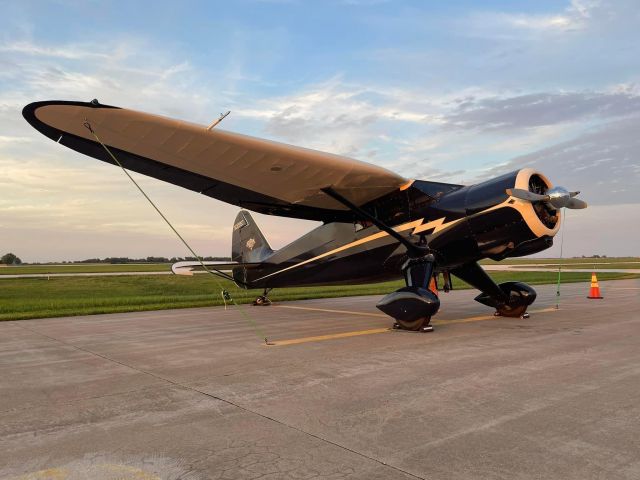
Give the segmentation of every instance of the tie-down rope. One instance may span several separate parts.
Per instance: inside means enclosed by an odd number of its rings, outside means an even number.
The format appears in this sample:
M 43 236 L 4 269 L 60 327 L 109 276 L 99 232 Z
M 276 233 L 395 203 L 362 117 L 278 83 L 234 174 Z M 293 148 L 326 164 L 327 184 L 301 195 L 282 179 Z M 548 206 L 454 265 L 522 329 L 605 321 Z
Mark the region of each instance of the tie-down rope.
M 83 126 L 87 129 L 113 160 L 122 170 L 129 179 L 146 199 L 176 235 L 189 251 L 198 261 L 205 271 L 210 274 L 220 289 L 222 298 L 226 309 L 228 300 L 234 304 L 253 329 L 257 336 L 264 340 L 265 344 L 269 344 L 267 338 L 257 324 L 233 298 L 229 292 L 224 288 L 218 279 L 219 273 L 209 269 L 193 249 L 151 199 L 110 150 L 100 139 L 92 127 L 89 121 L 85 119 Z
M 556 309 L 559 309 L 560 305 L 560 296 L 561 276 L 563 256 L 564 232 L 566 228 L 566 220 L 567 216 L 566 213 L 566 209 L 562 209 L 559 211 L 559 215 L 562 215 L 561 222 L 561 230 L 560 257 L 560 261 L 558 267 L 557 289 L 556 292 Z

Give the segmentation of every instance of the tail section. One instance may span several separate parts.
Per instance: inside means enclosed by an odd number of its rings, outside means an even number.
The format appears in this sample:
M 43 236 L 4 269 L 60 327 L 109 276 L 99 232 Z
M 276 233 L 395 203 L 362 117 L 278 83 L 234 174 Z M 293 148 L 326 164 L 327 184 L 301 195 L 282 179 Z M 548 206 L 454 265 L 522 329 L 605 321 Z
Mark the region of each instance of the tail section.
M 242 210 L 237 216 L 233 226 L 231 259 L 235 262 L 244 263 L 257 263 L 262 262 L 273 253 L 266 239 L 255 223 L 253 219 L 248 211 Z

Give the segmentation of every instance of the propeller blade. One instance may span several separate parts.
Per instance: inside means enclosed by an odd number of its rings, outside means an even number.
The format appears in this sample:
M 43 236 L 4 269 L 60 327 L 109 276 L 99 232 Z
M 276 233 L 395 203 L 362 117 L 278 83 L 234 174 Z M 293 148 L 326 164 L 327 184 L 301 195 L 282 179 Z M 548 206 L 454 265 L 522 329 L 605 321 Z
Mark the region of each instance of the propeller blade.
M 549 201 L 549 195 L 541 195 L 531 192 L 527 190 L 514 188 L 515 189 L 507 189 L 506 192 L 509 195 L 522 200 L 533 202 L 544 201 Z
M 569 199 L 566 205 L 566 208 L 573 209 L 582 209 L 587 208 L 588 204 L 585 202 L 581 200 L 574 198 L 570 198 L 572 199 Z
M 527 190 L 515 188 L 506 190 L 506 193 L 511 196 L 519 199 L 531 202 L 547 202 L 554 208 L 558 209 L 566 207 L 572 209 L 583 209 L 587 207 L 587 203 L 574 197 L 575 197 L 580 193 L 579 191 L 569 192 L 563 187 L 558 187 L 551 188 L 547 193 L 547 195 L 541 195 Z

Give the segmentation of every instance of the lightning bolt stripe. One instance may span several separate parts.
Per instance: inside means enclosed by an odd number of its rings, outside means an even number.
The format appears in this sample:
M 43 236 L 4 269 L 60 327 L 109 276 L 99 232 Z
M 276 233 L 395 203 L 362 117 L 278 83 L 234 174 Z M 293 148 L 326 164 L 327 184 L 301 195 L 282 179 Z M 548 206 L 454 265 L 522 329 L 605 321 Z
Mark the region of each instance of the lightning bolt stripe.
M 424 223 L 424 218 L 403 224 L 393 228 L 399 233 L 413 228 L 412 235 L 432 230 L 431 234 L 435 234 L 456 224 L 467 218 L 477 217 L 488 212 L 504 208 L 509 208 L 517 210 L 533 233 L 538 237 L 545 235 L 555 235 L 560 227 L 560 219 L 553 229 L 549 229 L 538 219 L 531 203 L 509 196 L 506 200 L 493 206 L 469 216 L 456 219 L 449 222 L 444 221 L 446 217 L 441 218 Z M 312 258 L 293 265 L 257 279 L 254 281 L 259 281 L 340 252 L 350 248 L 382 238 L 389 235 L 385 232 L 379 232 L 369 236 L 334 249 Z M 522 169 L 518 174 L 515 184 L 516 188 L 528 189 L 529 178 L 535 173 L 539 175 L 550 185 L 548 179 L 538 172 L 531 169 Z
M 422 223 L 413 230 L 412 234 L 415 234 L 427 231 L 433 229 L 432 234 L 444 229 L 457 223 L 464 218 L 457 219 L 449 222 L 444 223 L 445 217 L 442 218 L 428 222 L 429 223 Z
M 363 244 L 388 236 L 388 233 L 381 231 L 371 235 L 331 250 L 312 258 L 303 261 L 259 278 L 255 280 L 256 282 L 270 277 L 293 269 L 315 261 Z M 439 219 L 424 223 L 424 219 L 420 219 L 394 227 L 394 231 L 401 232 L 413 229 L 412 234 L 419 233 L 433 229 L 433 234 L 462 220 L 462 218 L 445 223 L 445 216 Z

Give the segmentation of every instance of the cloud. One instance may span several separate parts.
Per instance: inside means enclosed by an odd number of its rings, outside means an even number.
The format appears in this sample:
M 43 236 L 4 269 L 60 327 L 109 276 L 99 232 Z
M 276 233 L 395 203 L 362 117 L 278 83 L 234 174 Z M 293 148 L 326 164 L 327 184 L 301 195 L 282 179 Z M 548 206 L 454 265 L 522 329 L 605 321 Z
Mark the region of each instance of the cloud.
M 311 85 L 300 91 L 288 95 L 259 100 L 251 108 L 237 110 L 236 115 L 260 119 L 263 123 L 263 131 L 268 135 L 289 142 L 334 153 L 357 157 L 371 158 L 376 149 L 372 144 L 372 138 L 384 142 L 386 133 L 410 125 L 423 125 L 438 124 L 440 115 L 435 114 L 436 106 L 431 104 L 423 97 L 422 101 L 407 93 L 401 94 L 397 91 L 382 92 L 370 87 L 346 83 L 338 76 L 324 82 Z
M 339 76 L 286 96 L 259 100 L 247 110 L 235 114 L 261 120 L 266 135 L 295 144 L 350 156 L 381 165 L 409 177 L 456 183 L 482 176 L 488 171 L 507 168 L 513 156 L 536 147 L 563 145 L 564 140 L 583 134 L 587 128 L 619 118 L 637 118 L 640 114 L 640 97 L 634 84 L 617 84 L 598 92 L 540 92 L 516 95 L 502 94 L 482 89 L 470 89 L 440 96 L 397 89 L 384 89 L 345 83 Z M 615 123 L 606 128 L 616 133 L 602 135 L 610 139 L 623 135 L 622 142 L 632 148 L 633 134 L 618 131 L 622 124 Z
M 588 202 L 589 209 L 566 212 L 564 256 L 602 254 L 625 256 L 637 256 L 640 242 L 640 207 L 640 191 L 638 187 L 640 181 L 640 118 L 632 117 L 615 121 L 586 130 L 571 139 L 498 164 L 494 163 L 482 171 L 459 171 L 427 167 L 420 173 L 429 180 L 459 183 L 463 174 L 468 184 L 477 183 L 520 168 L 532 167 L 547 175 L 555 185 L 561 185 L 571 190 L 581 190 L 580 198 Z M 545 256 L 559 256 L 559 240 L 552 249 L 544 252 Z
M 429 167 L 420 172 L 419 172 L 414 176 L 418 179 L 424 179 L 429 181 L 449 183 L 462 183 L 467 170 L 462 169 L 450 171 L 451 170 L 446 170 L 435 167 Z
M 478 99 L 466 99 L 460 103 L 456 109 L 443 118 L 449 127 L 461 129 L 476 129 L 486 131 L 509 131 L 517 129 L 536 127 L 596 118 L 601 119 L 640 114 L 640 96 L 631 92 L 577 92 L 551 93 L 543 92 L 504 98 L 497 97 Z
M 584 28 L 592 16 L 592 11 L 597 7 L 599 2 L 595 1 L 573 0 L 570 4 L 563 12 L 556 14 L 539 15 L 513 14 L 504 14 L 502 17 L 504 21 L 513 27 L 536 30 L 568 30 Z
M 116 40 L 83 50 L 70 46 L 44 48 L 36 43 L 23 42 L 0 45 L 0 60 L 3 66 L 0 82 L 0 235 L 2 245 L 19 247 L 25 259 L 46 260 L 53 258 L 48 252 L 68 251 L 61 258 L 82 258 L 78 252 L 89 252 L 94 245 L 96 253 L 119 255 L 148 248 L 151 238 L 157 240 L 164 255 L 185 254 L 183 247 L 118 169 L 60 147 L 37 133 L 22 119 L 21 110 L 28 102 L 53 98 L 89 100 L 97 96 L 102 102 L 149 110 L 183 118 L 205 117 L 217 98 L 203 96 L 199 83 L 201 79 L 192 72 L 190 63 L 183 59 L 176 61 L 162 51 L 145 45 L 143 59 L 138 49 L 142 42 Z M 226 253 L 229 240 L 228 226 L 232 223 L 238 209 L 146 177 L 136 176 L 141 183 L 186 236 L 205 254 Z M 47 244 L 48 236 L 66 237 L 66 241 L 57 247 Z M 147 237 L 138 250 L 131 242 Z M 218 219 L 212 213 L 212 204 L 217 206 Z M 19 242 L 19 238 L 34 238 L 33 242 Z M 25 246 L 39 244 L 38 249 Z M 106 235 L 110 242 L 101 241 Z
M 106 59 L 111 58 L 109 54 L 76 45 L 57 47 L 43 46 L 24 41 L 2 45 L 0 45 L 0 52 L 5 52 L 55 58 L 60 59 L 70 59 L 74 60 L 87 59 Z
M 214 94 L 204 93 L 204 77 L 195 73 L 187 59 L 176 60 L 171 54 L 144 41 L 131 38 L 123 39 L 118 37 L 113 40 L 80 48 L 73 44 L 60 47 L 43 45 L 28 41 L 0 45 L 0 61 L 4 64 L 0 77 L 0 112 L 8 112 L 15 118 L 24 104 L 35 100 L 55 98 L 91 100 L 98 97 L 102 103 L 149 109 L 150 104 L 156 112 L 172 115 L 196 116 L 204 120 L 216 102 L 230 103 L 228 99 L 219 93 L 222 89 L 222 81 L 219 89 L 208 80 Z
M 32 138 L 24 136 L 14 136 L 0 135 L 0 146 L 11 144 L 23 144 L 32 142 L 33 140 Z
M 462 10 L 412 7 L 394 9 L 344 8 L 344 23 L 361 25 L 364 42 L 347 36 L 338 45 L 325 41 L 325 32 L 303 31 L 282 15 L 267 34 L 245 14 L 232 19 L 221 49 L 195 30 L 187 37 L 167 38 L 140 30 L 138 38 L 113 29 L 92 34 L 84 25 L 82 43 L 47 39 L 39 25 L 17 35 L 9 33 L 0 44 L 0 173 L 11 181 L 0 181 L 0 238 L 20 243 L 20 238 L 71 235 L 60 246 L 60 258 L 71 258 L 96 246 L 94 255 L 142 253 L 180 255 L 181 247 L 117 169 L 66 150 L 39 136 L 21 119 L 20 110 L 27 102 L 52 98 L 89 100 L 96 97 L 102 102 L 208 124 L 222 111 L 233 111 L 220 127 L 370 161 L 411 177 L 456 183 L 473 181 L 525 166 L 537 166 L 557 183 L 583 190 L 583 197 L 597 208 L 582 213 L 595 227 L 600 211 L 624 221 L 614 206 L 639 204 L 633 185 L 638 183 L 636 138 L 639 112 L 637 18 L 635 5 L 624 0 L 620 3 L 575 1 L 553 10 L 538 6 L 503 12 L 479 11 L 477 6 Z M 229 229 L 238 208 L 143 177 L 144 187 L 204 254 L 225 254 L 229 246 Z M 263 225 L 271 242 L 281 246 L 314 224 L 268 217 Z M 65 39 L 80 35 L 71 28 Z M 36 249 L 20 256 L 42 255 Z M 313 47 L 297 39 L 313 39 Z
M 470 14 L 464 21 L 476 30 L 489 32 L 498 30 L 520 32 L 527 31 L 533 33 L 559 33 L 583 30 L 589 26 L 595 14 L 601 7 L 601 2 L 591 0 L 572 0 L 563 10 L 547 13 L 512 13 L 483 11 Z
M 560 184 L 572 190 L 582 190 L 582 197 L 590 204 L 599 205 L 630 204 L 640 204 L 640 191 L 638 187 L 640 181 L 640 118 L 636 117 L 614 122 L 595 128 L 568 141 L 515 158 L 499 166 L 488 169 L 477 180 L 489 178 L 518 168 L 533 167 L 548 175 L 554 184 Z

